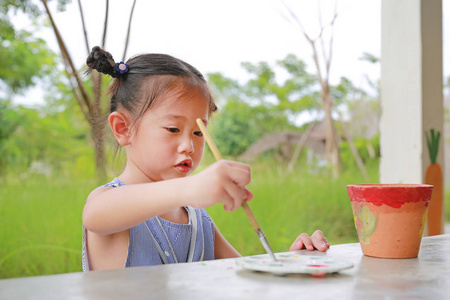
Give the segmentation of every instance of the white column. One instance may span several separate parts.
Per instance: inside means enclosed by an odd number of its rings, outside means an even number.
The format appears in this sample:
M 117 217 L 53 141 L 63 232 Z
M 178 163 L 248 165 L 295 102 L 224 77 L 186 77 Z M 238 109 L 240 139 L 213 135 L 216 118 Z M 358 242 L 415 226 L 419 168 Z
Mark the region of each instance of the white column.
M 423 183 L 426 169 L 430 163 L 425 135 L 425 132 L 433 128 L 441 133 L 441 138 L 437 161 L 443 169 L 444 156 L 443 125 L 443 84 L 442 49 L 442 0 L 383 0 L 382 5 L 381 86 L 381 101 L 382 113 L 380 125 L 380 143 L 381 147 L 380 178 L 380 183 Z

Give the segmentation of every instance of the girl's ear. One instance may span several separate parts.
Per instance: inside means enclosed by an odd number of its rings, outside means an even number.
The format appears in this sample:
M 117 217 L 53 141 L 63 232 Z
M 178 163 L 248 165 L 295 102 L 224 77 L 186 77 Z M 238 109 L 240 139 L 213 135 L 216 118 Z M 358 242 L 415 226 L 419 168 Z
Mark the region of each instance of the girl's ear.
M 120 145 L 125 146 L 129 145 L 130 143 L 130 121 L 128 117 L 124 114 L 120 112 L 116 111 L 110 114 L 108 118 L 109 123 L 113 133 L 116 139 Z

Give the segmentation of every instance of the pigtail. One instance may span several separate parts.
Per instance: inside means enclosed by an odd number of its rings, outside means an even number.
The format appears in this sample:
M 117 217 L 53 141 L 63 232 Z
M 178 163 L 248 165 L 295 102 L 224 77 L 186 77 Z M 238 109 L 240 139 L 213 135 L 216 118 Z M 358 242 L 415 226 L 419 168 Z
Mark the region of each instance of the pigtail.
M 111 95 L 111 101 L 110 108 L 111 112 L 117 110 L 117 102 L 114 96 L 122 85 L 126 75 L 129 73 L 128 64 L 123 62 L 115 63 L 115 62 L 111 54 L 100 47 L 95 45 L 92 49 L 89 55 L 86 60 L 87 67 L 86 74 L 92 73 L 92 70 L 96 70 L 101 73 L 108 75 L 115 79 L 108 89 L 107 95 Z
M 86 61 L 88 68 L 87 73 L 90 74 L 92 70 L 96 70 L 101 73 L 108 75 L 115 78 L 122 74 L 124 74 L 117 70 L 116 64 L 111 54 L 98 46 L 94 46 Z

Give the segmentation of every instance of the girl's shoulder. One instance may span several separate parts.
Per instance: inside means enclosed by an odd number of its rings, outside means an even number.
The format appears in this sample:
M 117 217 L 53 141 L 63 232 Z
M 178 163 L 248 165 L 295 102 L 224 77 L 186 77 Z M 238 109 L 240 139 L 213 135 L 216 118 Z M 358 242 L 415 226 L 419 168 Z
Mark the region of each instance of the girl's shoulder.
M 120 186 L 122 186 L 126 185 L 117 178 L 114 178 L 111 182 L 107 183 L 96 188 L 90 193 L 87 199 L 88 200 L 91 198 L 96 196 L 106 191 Z
M 112 181 L 104 185 L 100 186 L 101 187 L 110 187 L 114 188 L 118 187 L 123 186 L 126 184 L 124 183 L 117 178 L 114 178 Z

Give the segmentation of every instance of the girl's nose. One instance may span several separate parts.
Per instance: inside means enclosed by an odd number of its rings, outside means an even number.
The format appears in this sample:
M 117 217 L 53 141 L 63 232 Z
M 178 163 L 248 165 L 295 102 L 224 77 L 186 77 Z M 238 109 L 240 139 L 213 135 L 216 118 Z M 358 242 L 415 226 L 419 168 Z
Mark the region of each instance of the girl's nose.
M 189 154 L 195 153 L 194 152 L 194 147 L 193 142 L 191 138 L 185 138 L 183 140 L 178 147 L 178 152 L 181 153 L 185 152 Z

